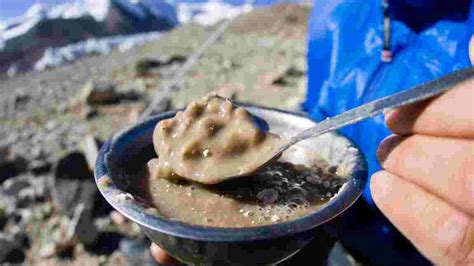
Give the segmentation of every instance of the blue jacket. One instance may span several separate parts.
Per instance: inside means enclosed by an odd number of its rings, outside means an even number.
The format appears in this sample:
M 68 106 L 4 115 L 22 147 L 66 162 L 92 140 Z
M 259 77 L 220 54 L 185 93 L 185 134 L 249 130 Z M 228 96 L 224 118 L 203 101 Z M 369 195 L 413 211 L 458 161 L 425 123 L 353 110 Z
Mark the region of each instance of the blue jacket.
M 400 91 L 460 69 L 471 66 L 468 51 L 469 40 L 474 32 L 474 3 L 469 0 L 389 0 L 388 10 L 387 14 L 391 22 L 391 33 L 390 50 L 392 54 L 392 61 L 386 64 L 380 60 L 384 44 L 383 12 L 381 6 L 382 0 L 315 0 L 309 23 L 308 46 L 308 89 L 304 108 L 313 118 L 320 120 L 335 115 L 372 100 Z M 346 246 L 367 258 L 371 263 L 389 265 L 418 265 L 429 264 L 416 251 L 376 209 L 372 201 L 368 185 L 363 194 L 364 202 L 358 202 L 352 209 L 341 230 L 344 237 L 340 239 Z M 341 130 L 359 146 L 367 158 L 370 174 L 380 169 L 376 156 L 377 145 L 391 132 L 385 127 L 383 115 Z
M 319 120 L 342 112 L 364 103 L 442 76 L 455 70 L 464 68 L 471 65 L 468 52 L 469 41 L 474 31 L 474 3 L 469 0 L 407 0 L 389 1 L 389 13 L 392 20 L 391 27 L 391 48 L 394 59 L 389 63 L 384 63 L 380 60 L 383 46 L 383 18 L 380 0 L 315 0 L 309 24 L 308 47 L 308 83 L 307 98 L 303 108 L 315 118 Z M 384 124 L 383 115 L 341 130 L 346 134 L 362 149 L 368 161 L 370 174 L 380 169 L 375 153 L 379 143 L 390 133 Z M 372 205 L 368 186 L 363 196 Z

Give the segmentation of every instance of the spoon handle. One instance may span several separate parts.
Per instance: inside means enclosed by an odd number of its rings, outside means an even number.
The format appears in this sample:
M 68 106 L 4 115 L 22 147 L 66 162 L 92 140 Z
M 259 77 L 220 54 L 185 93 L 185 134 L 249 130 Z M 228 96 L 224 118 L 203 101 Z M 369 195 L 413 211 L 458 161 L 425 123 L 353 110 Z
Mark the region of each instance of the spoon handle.
M 297 135 L 293 136 L 289 141 L 289 146 L 303 140 L 317 136 L 358 122 L 365 119 L 379 114 L 389 110 L 427 99 L 437 95 L 452 88 L 457 84 L 474 77 L 474 67 L 470 67 L 453 73 L 436 80 L 429 82 L 423 84 L 401 92 L 381 98 L 322 121 L 314 126 L 303 131 Z

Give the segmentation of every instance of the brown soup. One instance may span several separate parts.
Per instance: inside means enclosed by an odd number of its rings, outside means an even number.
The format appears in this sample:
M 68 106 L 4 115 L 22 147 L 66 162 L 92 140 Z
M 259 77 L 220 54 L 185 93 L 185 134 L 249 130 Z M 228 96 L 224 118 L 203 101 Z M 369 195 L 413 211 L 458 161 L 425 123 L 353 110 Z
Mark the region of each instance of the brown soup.
M 170 219 L 197 225 L 220 227 L 251 227 L 278 223 L 295 219 L 305 216 L 318 210 L 337 193 L 346 180 L 329 172 L 322 162 L 316 162 L 310 167 L 302 165 L 297 165 L 287 162 L 279 161 L 265 167 L 265 168 L 249 177 L 231 180 L 210 186 L 190 181 L 148 177 L 146 194 L 149 202 L 164 216 Z
M 279 161 L 270 164 L 256 172 L 253 171 L 277 148 L 280 138 L 276 135 L 259 129 L 250 115 L 245 109 L 233 105 L 229 100 L 211 94 L 198 101 L 194 101 L 182 112 L 178 112 L 175 117 L 159 122 L 154 130 L 153 141 L 158 158 L 151 160 L 148 164 L 149 173 L 146 182 L 146 197 L 162 215 L 170 219 L 197 225 L 220 227 L 250 227 L 278 223 L 302 217 L 317 210 L 339 191 L 345 180 L 327 171 L 327 166 L 313 154 L 309 164 L 292 164 L 292 157 L 311 152 L 298 146 L 294 146 L 285 153 Z M 243 172 L 249 175 L 236 179 L 228 178 Z

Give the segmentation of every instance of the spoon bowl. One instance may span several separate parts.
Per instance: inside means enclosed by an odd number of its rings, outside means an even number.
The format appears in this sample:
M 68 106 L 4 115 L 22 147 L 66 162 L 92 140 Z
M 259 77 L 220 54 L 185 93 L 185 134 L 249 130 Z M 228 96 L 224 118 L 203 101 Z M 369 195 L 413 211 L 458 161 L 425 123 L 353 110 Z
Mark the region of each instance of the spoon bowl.
M 140 172 L 150 159 L 155 157 L 152 140 L 153 129 L 159 121 L 175 116 L 176 110 L 152 117 L 117 134 L 102 147 L 97 158 L 94 174 L 100 192 L 113 207 L 129 219 L 137 223 L 151 240 L 180 261 L 190 264 L 200 264 L 221 265 L 225 264 L 240 265 L 270 264 L 282 261 L 292 256 L 312 240 L 321 236 L 327 224 L 351 206 L 360 196 L 367 182 L 366 161 L 355 145 L 343 136 L 335 132 L 328 133 L 317 138 L 310 139 L 297 144 L 316 152 L 330 165 L 337 166 L 337 174 L 346 181 L 337 195 L 323 205 L 319 210 L 308 215 L 294 220 L 270 225 L 244 228 L 223 228 L 199 226 L 168 219 L 155 211 L 151 207 L 140 195 L 140 181 L 143 177 Z M 270 131 L 288 137 L 314 125 L 314 121 L 303 115 L 249 105 L 243 106 L 251 113 L 267 121 Z M 304 163 L 303 155 L 300 163 Z

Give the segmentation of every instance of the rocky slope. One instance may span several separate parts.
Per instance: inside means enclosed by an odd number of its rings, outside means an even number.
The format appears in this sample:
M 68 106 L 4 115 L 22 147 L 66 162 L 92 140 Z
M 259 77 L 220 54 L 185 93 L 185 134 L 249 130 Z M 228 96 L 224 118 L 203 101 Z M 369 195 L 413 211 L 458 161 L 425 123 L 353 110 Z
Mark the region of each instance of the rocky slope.
M 88 166 L 84 144 L 91 141 L 91 136 L 103 140 L 110 138 L 117 131 L 135 122 L 139 112 L 147 105 L 152 95 L 169 82 L 185 61 L 209 35 L 216 28 L 188 25 L 176 29 L 160 39 L 124 52 L 115 51 L 108 55 L 91 56 L 62 67 L 41 72 L 26 73 L 10 78 L 4 78 L 0 83 L 0 205 L 0 262 L 24 262 L 28 264 L 57 265 L 123 265 L 127 263 L 150 264 L 146 242 L 136 226 L 112 210 L 104 202 L 92 183 L 92 173 Z M 308 8 L 296 5 L 278 5 L 268 9 L 256 10 L 237 19 L 223 37 L 209 48 L 201 59 L 182 80 L 177 89 L 167 96 L 162 110 L 184 106 L 188 101 L 213 90 L 241 101 L 296 111 L 304 97 L 306 84 L 306 47 L 305 37 Z M 74 165 L 73 170 L 66 165 Z

